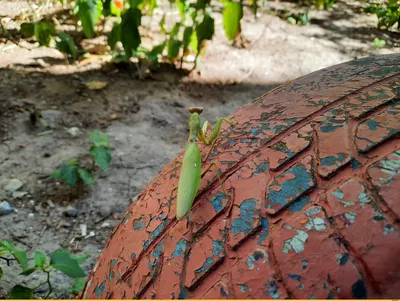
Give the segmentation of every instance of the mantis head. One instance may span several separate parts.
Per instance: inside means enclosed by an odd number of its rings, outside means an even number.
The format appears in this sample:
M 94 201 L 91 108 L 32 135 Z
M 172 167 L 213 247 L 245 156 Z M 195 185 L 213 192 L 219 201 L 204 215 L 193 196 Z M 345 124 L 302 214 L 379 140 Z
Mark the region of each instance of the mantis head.
M 196 113 L 201 114 L 203 110 L 203 107 L 189 107 L 188 110 L 191 114 Z

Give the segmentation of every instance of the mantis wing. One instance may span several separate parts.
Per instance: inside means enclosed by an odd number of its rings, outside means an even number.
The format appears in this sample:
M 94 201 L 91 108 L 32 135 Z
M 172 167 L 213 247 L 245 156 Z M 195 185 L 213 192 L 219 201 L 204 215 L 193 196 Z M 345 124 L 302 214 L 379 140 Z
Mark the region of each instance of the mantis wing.
M 188 143 L 186 146 L 185 155 L 183 160 L 182 165 L 178 187 L 177 200 L 177 211 L 176 213 L 177 219 L 183 219 L 185 215 L 189 212 L 192 206 L 194 200 L 196 196 L 200 185 L 201 175 L 201 157 L 199 149 L 197 143 Z

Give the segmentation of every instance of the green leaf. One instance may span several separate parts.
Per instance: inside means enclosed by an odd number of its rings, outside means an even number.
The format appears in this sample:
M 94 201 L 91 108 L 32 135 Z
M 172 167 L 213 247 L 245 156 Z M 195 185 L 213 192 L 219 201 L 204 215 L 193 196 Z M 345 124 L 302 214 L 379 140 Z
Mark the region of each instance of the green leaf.
M 307 25 L 309 22 L 308 13 L 306 12 L 299 15 L 299 21 L 300 21 L 302 25 Z
M 37 267 L 35 267 L 28 269 L 23 271 L 23 272 L 20 273 L 20 275 L 28 276 L 37 270 Z
M 108 167 L 112 159 L 111 153 L 110 152 L 107 148 L 103 146 L 101 146 L 97 147 L 95 146 L 90 149 L 90 153 L 94 158 L 95 161 L 99 167 L 106 171 L 108 170 Z
M 8 298 L 9 299 L 33 299 L 33 293 L 34 289 L 33 289 L 19 285 L 17 285 L 13 287 Z
M 80 177 L 84 182 L 90 186 L 93 186 L 94 182 L 94 180 L 92 175 L 89 170 L 79 168 L 78 171 Z
M 3 271 L 3 270 L 0 266 L 0 280 L 1 280 L 4 274 Z
M 71 166 L 75 166 L 75 167 L 79 165 L 79 160 L 77 159 L 72 159 L 68 161 L 68 164 Z
M 56 179 L 62 179 L 63 176 L 62 175 L 61 169 L 59 169 L 55 170 L 51 175 L 51 178 Z
M 115 50 L 115 45 L 116 47 L 117 42 L 121 40 L 121 26 L 119 23 L 115 23 L 113 27 L 108 36 L 108 44 L 112 50 Z
M 75 260 L 76 260 L 79 265 L 83 264 L 86 260 L 87 259 L 91 257 L 91 255 L 89 254 L 86 254 L 82 255 L 71 255 L 71 258 Z
M 240 23 L 243 16 L 243 8 L 241 4 L 237 2 L 226 2 L 225 6 L 223 10 L 223 24 L 225 31 L 228 40 L 234 40 L 241 31 L 241 25 Z
M 150 61 L 153 67 L 158 67 L 159 64 L 158 63 L 159 56 L 161 56 L 164 49 L 166 45 L 166 42 L 164 42 L 159 45 L 155 46 L 151 51 L 146 54 L 147 59 Z
M 109 145 L 109 139 L 108 135 L 98 130 L 93 130 L 95 131 L 91 132 L 89 130 L 88 134 L 92 141 L 95 146 L 103 146 L 108 147 Z
M 26 251 L 21 249 L 17 249 L 11 241 L 2 241 L 4 242 L 0 242 L 0 246 L 5 247 L 14 257 L 21 266 L 23 271 L 27 270 L 28 268 L 28 259 Z
M 375 38 L 374 40 L 375 48 L 378 49 L 382 48 L 386 45 L 386 41 L 384 40 L 380 40 L 379 38 Z
M 191 39 L 193 32 L 193 28 L 191 27 L 185 27 L 183 35 L 183 56 L 186 56 L 188 51 L 189 45 L 191 41 Z
M 143 0 L 129 0 L 130 6 L 132 8 L 137 8 L 142 4 Z
M 165 14 L 163 14 L 163 16 L 159 23 L 161 33 L 166 34 L 165 23 Z
M 65 33 L 60 33 L 58 36 L 60 40 L 56 42 L 56 48 L 60 51 L 64 53 L 68 54 L 72 57 L 73 61 L 75 61 L 77 56 L 77 49 L 75 45 L 75 43 L 73 39 L 69 34 Z
M 101 17 L 103 9 L 102 0 L 79 0 L 78 4 L 78 15 L 81 22 L 84 33 L 87 38 L 92 38 L 95 32 L 95 26 L 99 21 Z
M 209 14 L 205 13 L 204 18 L 202 23 L 198 25 L 196 29 L 197 41 L 198 42 L 197 47 L 197 51 L 200 52 L 205 40 L 211 40 L 213 36 L 215 31 L 214 24 L 214 20 Z
M 62 177 L 67 184 L 71 186 L 75 185 L 78 180 L 79 176 L 78 174 L 77 167 L 75 166 L 68 165 L 64 165 L 61 169 L 61 171 Z
M 43 267 L 46 261 L 46 256 L 43 252 L 36 250 L 34 256 L 34 263 L 36 267 Z
M 75 295 L 78 295 L 83 290 L 85 283 L 85 278 L 75 278 L 73 285 L 69 290 L 69 292 Z
M 22 23 L 20 27 L 20 31 L 24 37 L 28 38 L 33 36 L 35 33 L 35 24 L 33 23 Z
M 125 13 L 122 17 L 121 28 L 121 41 L 123 45 L 126 55 L 128 58 L 133 56 L 133 54 L 139 46 L 141 42 L 140 34 L 138 28 L 141 23 L 141 12 L 138 8 L 130 7 Z
M 176 40 L 172 38 L 168 41 L 168 58 L 173 61 L 173 59 L 174 61 L 179 54 L 179 51 L 182 44 L 182 41 Z
M 44 21 L 39 21 L 41 22 L 36 23 L 34 27 L 34 30 L 35 36 L 40 45 L 46 46 L 48 47 L 53 36 L 56 35 L 56 31 L 53 25 L 50 24 Z
M 190 47 L 193 51 L 193 52 L 197 54 L 198 52 L 198 42 L 196 30 L 195 32 L 194 30 L 191 36 L 189 45 Z
M 72 278 L 77 278 L 84 277 L 86 276 L 84 272 L 75 259 L 71 258 L 71 255 L 65 250 L 60 250 L 56 251 L 51 254 L 50 265 L 54 268 L 62 272 L 68 276 Z
M 287 18 L 287 20 L 288 22 L 294 25 L 298 22 L 297 21 L 294 17 L 290 16 Z
M 147 0 L 148 8 L 148 15 L 152 16 L 155 8 L 157 7 L 157 0 Z

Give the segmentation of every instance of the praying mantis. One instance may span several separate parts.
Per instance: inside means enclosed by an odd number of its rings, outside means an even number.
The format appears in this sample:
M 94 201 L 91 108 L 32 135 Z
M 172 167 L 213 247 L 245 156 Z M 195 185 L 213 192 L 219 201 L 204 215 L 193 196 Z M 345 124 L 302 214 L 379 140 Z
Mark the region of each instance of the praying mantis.
M 180 176 L 178 185 L 176 214 L 177 220 L 183 220 L 190 210 L 199 188 L 201 179 L 212 167 L 217 165 L 214 161 L 208 166 L 204 172 L 201 172 L 202 164 L 206 162 L 218 138 L 223 120 L 233 125 L 234 123 L 230 120 L 222 117 L 217 119 L 216 123 L 213 128 L 208 121 L 205 121 L 202 127 L 201 126 L 200 114 L 202 113 L 203 109 L 202 107 L 189 107 L 188 111 L 191 113 L 189 124 L 189 137 L 187 141 L 184 156 L 182 163 Z M 205 158 L 202 159 L 197 141 L 199 140 L 206 145 L 211 145 L 210 149 Z M 209 138 L 206 137 L 206 133 L 209 128 L 212 130 Z

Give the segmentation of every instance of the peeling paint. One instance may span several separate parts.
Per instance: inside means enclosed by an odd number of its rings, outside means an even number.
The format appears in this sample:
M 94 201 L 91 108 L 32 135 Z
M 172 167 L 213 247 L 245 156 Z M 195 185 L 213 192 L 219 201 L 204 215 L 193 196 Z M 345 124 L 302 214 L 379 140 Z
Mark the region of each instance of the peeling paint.
M 177 257 L 182 257 L 186 254 L 185 253 L 187 242 L 185 239 L 181 238 L 176 245 L 175 251 L 172 254 L 172 258 Z
M 256 199 L 251 198 L 253 199 L 248 199 L 242 202 L 240 206 L 240 213 L 239 217 L 234 220 L 232 224 L 231 231 L 235 234 L 243 233 L 246 234 L 250 233 L 253 229 L 253 226 L 255 217 L 257 210 Z
M 284 244 L 283 249 L 282 251 L 285 253 L 289 253 L 290 250 L 294 251 L 295 253 L 299 253 L 304 251 L 304 246 L 308 238 L 308 234 L 304 231 L 296 229 L 297 234 L 293 237 L 289 239 L 285 240 Z

